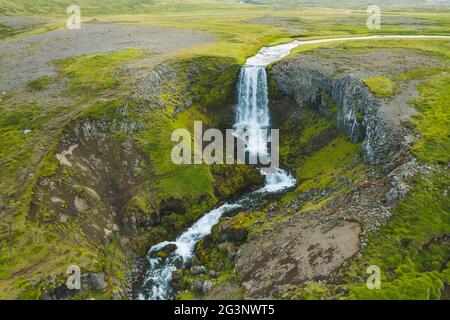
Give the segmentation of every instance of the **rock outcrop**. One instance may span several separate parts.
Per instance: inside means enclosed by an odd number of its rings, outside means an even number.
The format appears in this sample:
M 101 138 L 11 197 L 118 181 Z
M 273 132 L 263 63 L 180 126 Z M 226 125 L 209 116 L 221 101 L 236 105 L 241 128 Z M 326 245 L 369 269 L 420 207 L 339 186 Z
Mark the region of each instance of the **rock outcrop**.
M 284 94 L 292 97 L 299 106 L 315 107 L 320 114 L 328 117 L 333 116 L 336 120 L 336 125 L 339 130 L 346 134 L 353 143 L 362 142 L 361 151 L 369 164 L 378 164 L 387 160 L 400 149 L 402 141 L 394 128 L 387 125 L 377 113 L 383 102 L 374 96 L 366 85 L 358 78 L 348 74 L 344 75 L 335 75 L 323 70 L 314 69 L 307 65 L 303 65 L 299 58 L 295 58 L 282 61 L 271 68 L 271 77 L 275 80 L 277 88 Z

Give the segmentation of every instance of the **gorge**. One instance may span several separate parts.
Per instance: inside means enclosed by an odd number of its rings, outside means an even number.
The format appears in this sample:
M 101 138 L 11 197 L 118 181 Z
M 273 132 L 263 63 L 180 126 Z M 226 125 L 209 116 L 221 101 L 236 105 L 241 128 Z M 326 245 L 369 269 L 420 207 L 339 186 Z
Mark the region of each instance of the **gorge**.
M 256 194 L 279 192 L 295 186 L 296 180 L 287 172 L 279 168 L 275 168 L 276 172 L 269 174 L 265 177 L 265 186 L 247 195 L 242 196 L 238 201 L 230 204 L 226 203 L 207 213 L 189 229 L 177 238 L 175 242 L 166 241 L 153 246 L 148 253 L 149 266 L 139 298 L 144 299 L 168 299 L 172 297 L 171 287 L 172 273 L 178 268 L 182 267 L 191 259 L 196 243 L 211 233 L 211 228 L 218 222 L 222 214 L 243 206 Z M 266 155 L 268 151 L 268 142 L 265 135 L 261 135 L 261 129 L 267 129 L 270 125 L 270 120 L 268 106 L 268 87 L 265 66 L 270 63 L 289 53 L 283 45 L 281 49 L 275 47 L 270 50 L 270 57 L 265 50 L 258 55 L 264 61 L 266 65 L 253 66 L 254 58 L 249 58 L 246 65 L 241 69 L 237 87 L 237 95 L 238 99 L 236 107 L 235 133 L 238 137 L 248 132 L 248 139 L 246 139 L 247 152 L 251 155 Z M 156 253 L 168 245 L 173 245 L 172 252 L 166 257 L 157 257 Z

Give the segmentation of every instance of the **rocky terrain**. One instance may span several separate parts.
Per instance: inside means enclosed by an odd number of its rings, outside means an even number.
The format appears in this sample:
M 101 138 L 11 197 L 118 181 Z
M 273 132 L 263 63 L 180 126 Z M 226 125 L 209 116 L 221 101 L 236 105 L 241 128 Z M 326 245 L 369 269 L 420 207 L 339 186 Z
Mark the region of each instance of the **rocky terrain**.
M 43 34 L 32 35 L 15 39 L 4 40 L 0 50 L 1 62 L 0 74 L 4 75 L 0 79 L 0 91 L 5 92 L 27 84 L 29 82 L 44 76 L 50 76 L 56 74 L 56 68 L 50 62 L 82 55 L 105 53 L 133 48 L 149 51 L 153 55 L 161 60 L 161 55 L 175 51 L 181 48 L 191 47 L 211 41 L 212 37 L 206 33 L 155 27 L 130 25 L 115 23 L 101 23 L 93 21 L 84 23 L 80 30 L 56 30 Z M 6 22 L 18 24 L 23 20 L 10 18 Z
M 282 298 L 308 298 L 317 290 L 320 298 L 346 297 L 349 293 L 345 284 L 349 268 L 356 262 L 362 264 L 363 253 L 371 237 L 390 220 L 398 205 L 412 189 L 412 177 L 419 175 L 430 175 L 441 170 L 428 165 L 420 164 L 409 149 L 419 136 L 405 125 L 414 113 L 409 102 L 419 93 L 415 90 L 416 80 L 405 80 L 398 84 L 397 91 L 387 98 L 382 98 L 363 81 L 371 77 L 400 74 L 424 67 L 428 68 L 448 62 L 413 51 L 380 49 L 371 51 L 354 49 L 350 53 L 344 49 L 318 49 L 283 60 L 272 66 L 270 72 L 272 84 L 272 108 L 280 124 L 283 162 L 292 170 L 298 170 L 299 187 L 283 198 L 264 201 L 251 208 L 224 218 L 211 235 L 197 246 L 197 256 L 190 270 L 175 273 L 174 288 L 180 292 L 180 297 L 187 297 L 193 292 L 194 296 L 206 299 L 244 298 L 249 299 Z M 318 153 L 325 157 L 337 157 L 335 165 L 313 175 L 303 170 L 315 170 L 325 158 L 317 157 Z M 333 151 L 343 147 L 341 134 L 353 144 L 344 156 Z M 313 137 L 306 133 L 311 125 L 315 129 Z M 364 283 L 364 275 L 360 275 L 354 281 Z M 364 61 L 374 61 L 369 66 Z

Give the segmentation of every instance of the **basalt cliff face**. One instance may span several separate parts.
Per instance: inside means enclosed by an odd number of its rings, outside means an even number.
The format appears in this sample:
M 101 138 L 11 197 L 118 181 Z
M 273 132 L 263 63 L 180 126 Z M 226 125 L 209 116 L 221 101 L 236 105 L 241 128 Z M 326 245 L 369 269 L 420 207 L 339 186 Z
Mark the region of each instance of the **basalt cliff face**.
M 277 88 L 284 94 L 293 98 L 298 106 L 306 106 L 315 108 L 322 116 L 334 118 L 338 129 L 342 132 L 354 143 L 362 142 L 361 151 L 367 163 L 372 164 L 379 164 L 391 158 L 401 147 L 402 139 L 397 129 L 385 123 L 379 115 L 379 111 L 383 103 L 380 99 L 375 97 L 361 79 L 351 74 L 334 74 L 326 70 L 303 63 L 302 58 L 293 58 L 281 62 L 274 65 L 271 71 L 271 76 L 276 83 Z

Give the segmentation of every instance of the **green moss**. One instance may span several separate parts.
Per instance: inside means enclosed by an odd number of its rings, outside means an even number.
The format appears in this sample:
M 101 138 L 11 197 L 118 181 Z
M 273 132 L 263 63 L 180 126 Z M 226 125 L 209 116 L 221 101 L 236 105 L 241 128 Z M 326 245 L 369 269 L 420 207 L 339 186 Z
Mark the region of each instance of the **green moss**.
M 240 165 L 212 165 L 210 169 L 214 179 L 215 193 L 219 199 L 226 199 L 236 194 L 240 191 L 247 191 L 263 184 L 264 177 L 259 172 L 256 168 L 244 164 Z
M 113 100 L 96 102 L 90 106 L 87 110 L 83 112 L 80 118 L 78 118 L 78 122 L 88 118 L 95 120 L 107 120 L 105 119 L 111 120 L 115 118 L 119 118 L 121 116 L 117 112 L 119 108 L 123 107 L 127 103 L 121 99 L 115 99 Z
M 377 265 L 382 269 L 382 290 L 368 290 L 364 284 L 350 284 L 350 298 L 417 299 L 434 299 L 439 298 L 441 289 L 446 281 L 448 282 L 448 272 L 446 266 L 450 253 L 450 248 L 443 236 L 447 235 L 450 228 L 450 221 L 448 213 L 450 209 L 450 199 L 443 194 L 450 181 L 448 173 L 434 173 L 430 177 L 416 176 L 414 180 L 414 188 L 410 195 L 399 205 L 388 224 L 370 238 L 369 245 L 363 252 L 363 258 L 355 261 L 349 271 L 349 275 L 363 274 L 365 266 L 372 265 Z
M 363 121 L 363 116 L 361 112 L 357 110 L 353 110 L 353 112 L 355 115 L 357 122 L 360 123 Z
M 347 171 L 347 166 L 352 163 L 360 148 L 360 144 L 354 144 L 341 134 L 340 136 L 311 156 L 306 158 L 302 166 L 296 170 L 296 174 L 298 181 L 298 191 L 305 191 L 314 188 L 329 188 L 338 183 L 338 180 L 341 174 L 345 174 Z
M 198 243 L 195 250 L 196 256 L 201 263 L 210 269 L 218 271 L 217 278 L 213 282 L 215 286 L 227 281 L 238 283 L 240 282 L 240 277 L 241 277 L 239 273 L 234 272 L 234 264 L 227 256 L 227 252 L 220 252 L 218 249 L 218 242 L 212 237 L 208 237 L 210 238 L 203 239 Z M 213 228 L 217 234 L 217 225 L 213 227 Z
M 122 282 L 118 282 L 124 284 L 126 279 L 126 275 L 124 271 L 124 260 L 123 262 L 124 257 L 121 251 L 119 240 L 115 237 L 106 245 L 105 249 L 104 268 L 106 274 L 106 278 L 107 282 L 112 283 L 117 283 L 117 279 Z
M 330 292 L 330 287 L 323 285 L 319 283 L 312 282 L 308 282 L 304 287 L 297 289 L 289 294 L 289 299 L 298 300 L 324 300 L 332 298 L 334 296 Z
M 397 90 L 395 83 L 392 80 L 385 76 L 372 76 L 374 77 L 370 77 L 363 79 L 364 82 L 375 95 L 379 97 L 390 97 L 394 95 Z
M 151 210 L 151 208 L 148 202 L 145 200 L 139 197 L 134 197 L 128 204 L 127 210 L 130 211 L 139 211 L 145 214 L 149 214 Z
M 413 146 L 413 152 L 420 160 L 425 162 L 447 164 L 450 160 L 450 118 L 448 115 L 448 101 L 450 101 L 450 77 L 448 73 L 440 73 L 425 82 L 418 85 L 420 97 L 414 100 L 413 104 L 420 113 L 414 118 L 413 122 L 422 138 Z
M 36 286 L 26 281 L 22 281 L 24 282 L 18 282 L 18 285 L 20 292 L 17 298 L 17 299 L 22 300 L 38 300 L 40 297 L 42 292 L 41 287 L 42 286 Z
M 30 82 L 28 86 L 29 86 L 29 88 L 35 91 L 39 91 L 43 90 L 48 87 L 52 80 L 52 78 L 48 76 L 44 76 Z
M 333 121 L 335 120 L 336 114 L 338 109 L 338 105 L 337 104 L 329 95 L 322 91 L 320 94 L 322 99 L 327 107 L 324 114 L 322 115 L 326 118 L 325 119 Z
M 249 213 L 247 212 L 240 214 L 237 215 L 225 220 L 223 226 L 225 227 L 229 227 L 234 229 L 243 228 L 251 232 L 253 227 L 256 222 L 263 221 L 266 217 L 266 213 L 261 211 L 255 211 Z
M 177 300 L 194 300 L 198 299 L 197 295 L 191 291 L 186 291 L 188 292 L 181 291 L 183 292 L 180 292 L 177 298 Z
M 116 75 L 119 65 L 130 60 L 146 56 L 148 54 L 138 49 L 129 49 L 122 51 L 116 51 L 109 54 L 98 54 L 66 59 L 58 64 L 62 71 L 62 75 L 68 77 L 69 81 L 69 86 L 72 93 L 77 94 L 89 92 L 90 95 L 94 95 L 106 89 L 112 90 L 118 86 L 120 82 L 120 78 Z
M 14 35 L 14 29 L 12 27 L 2 24 L 0 24 L 0 39 L 9 37 L 13 35 Z
M 293 117 L 282 123 L 280 130 L 280 154 L 281 162 L 287 165 L 291 170 L 296 171 L 302 165 L 304 158 L 309 156 L 327 144 L 337 136 L 337 131 L 335 128 L 333 121 L 325 119 L 312 110 L 304 108 L 299 117 Z

